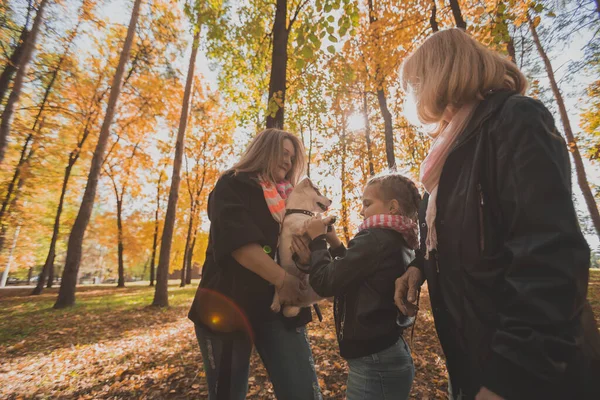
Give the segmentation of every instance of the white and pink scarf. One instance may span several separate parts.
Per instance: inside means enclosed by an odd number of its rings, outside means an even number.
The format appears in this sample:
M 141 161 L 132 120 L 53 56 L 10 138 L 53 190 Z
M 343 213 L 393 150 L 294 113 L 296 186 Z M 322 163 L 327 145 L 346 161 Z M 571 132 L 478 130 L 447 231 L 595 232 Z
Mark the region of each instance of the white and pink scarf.
M 288 195 L 292 192 L 293 186 L 289 181 L 285 180 L 275 184 L 270 181 L 260 177 L 258 181 L 263 190 L 266 203 L 274 219 L 280 224 L 282 224 L 285 213 L 285 205 Z
M 437 248 L 437 234 L 435 224 L 437 209 L 437 194 L 439 182 L 443 167 L 450 152 L 458 137 L 466 127 L 474 111 L 478 104 L 478 101 L 462 106 L 453 116 L 448 125 L 441 130 L 435 139 L 425 160 L 422 162 L 420 170 L 420 180 L 426 190 L 430 195 L 426 213 L 426 220 L 428 231 L 426 239 L 426 258 L 428 258 L 430 251 Z
M 365 219 L 359 227 L 359 231 L 371 228 L 381 228 L 394 230 L 402 234 L 403 238 L 411 249 L 417 249 L 419 246 L 418 233 L 418 224 L 414 221 L 407 217 L 399 215 L 383 214 L 378 214 Z

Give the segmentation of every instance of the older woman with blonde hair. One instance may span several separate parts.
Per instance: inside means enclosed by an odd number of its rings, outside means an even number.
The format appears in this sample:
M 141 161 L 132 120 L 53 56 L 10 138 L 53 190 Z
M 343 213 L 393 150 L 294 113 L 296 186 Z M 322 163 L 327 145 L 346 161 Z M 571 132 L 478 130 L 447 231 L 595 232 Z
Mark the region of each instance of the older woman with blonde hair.
M 515 64 L 483 46 L 462 30 L 451 29 L 433 34 L 403 63 L 402 85 L 414 103 L 419 120 L 424 124 L 434 125 L 432 146 L 421 167 L 420 178 L 427 193 L 420 208 L 421 249 L 412 265 L 396 283 L 396 304 L 405 315 L 412 312 L 419 284 L 426 278 L 438 336 L 446 357 L 452 399 L 583 399 L 589 362 L 582 350 L 582 311 L 585 307 L 590 251 L 579 227 L 572 199 L 570 163 L 566 145 L 556 128 L 551 114 L 541 102 L 525 96 L 526 80 Z
M 211 225 L 202 278 L 188 317 L 194 322 L 208 383 L 209 399 L 246 399 L 251 351 L 254 345 L 266 368 L 273 385 L 276 396 L 281 399 L 317 399 L 322 398 L 304 325 L 312 319 L 310 308 L 303 308 L 296 317 L 286 318 L 280 313 L 271 312 L 270 306 L 276 290 L 282 304 L 294 304 L 302 297 L 304 289 L 297 278 L 284 272 L 274 259 L 277 250 L 280 227 L 285 209 L 285 199 L 304 172 L 306 155 L 301 141 L 291 133 L 276 129 L 267 129 L 258 134 L 252 141 L 239 161 L 220 177 L 208 199 L 208 215 Z

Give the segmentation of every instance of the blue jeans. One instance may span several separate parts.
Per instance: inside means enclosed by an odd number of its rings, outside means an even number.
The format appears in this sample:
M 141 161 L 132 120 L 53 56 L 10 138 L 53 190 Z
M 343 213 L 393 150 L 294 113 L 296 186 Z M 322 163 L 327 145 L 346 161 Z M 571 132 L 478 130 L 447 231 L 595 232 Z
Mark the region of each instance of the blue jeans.
M 305 328 L 286 329 L 281 318 L 255 326 L 255 345 L 272 382 L 276 397 L 280 400 L 318 400 L 322 399 L 309 343 Z M 200 347 L 209 390 L 209 400 L 241 400 L 246 399 L 252 343 L 248 336 L 242 333 L 224 334 L 212 332 L 201 326 L 195 325 L 196 334 Z
M 347 387 L 347 400 L 386 400 L 391 399 L 395 400 L 408 399 L 415 373 L 414 366 L 409 347 L 402 337 L 396 344 L 380 352 L 363 357 L 347 360 L 349 368 Z

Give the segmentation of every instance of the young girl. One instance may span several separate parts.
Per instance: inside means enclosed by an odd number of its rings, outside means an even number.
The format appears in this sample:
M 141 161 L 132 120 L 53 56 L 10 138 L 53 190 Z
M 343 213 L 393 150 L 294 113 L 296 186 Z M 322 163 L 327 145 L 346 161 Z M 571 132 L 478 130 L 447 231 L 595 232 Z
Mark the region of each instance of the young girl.
M 414 256 L 413 250 L 418 246 L 418 234 L 417 215 L 420 196 L 414 182 L 396 173 L 371 178 L 364 191 L 361 214 L 364 218 L 357 234 L 345 248 L 333 230 L 327 234 L 327 226 L 332 219 L 316 216 L 307 222 L 307 232 L 312 240 L 310 244 L 310 284 L 321 297 L 335 296 L 334 307 L 336 330 L 341 356 L 347 360 L 349 367 L 347 390 L 347 400 L 404 399 L 408 398 L 414 375 L 414 367 L 409 347 L 402 336 L 403 329 L 397 321 L 405 319 L 394 305 L 394 281 L 404 273 Z M 300 241 L 295 241 L 292 247 L 300 256 L 304 251 Z M 327 242 L 332 247 L 327 251 Z

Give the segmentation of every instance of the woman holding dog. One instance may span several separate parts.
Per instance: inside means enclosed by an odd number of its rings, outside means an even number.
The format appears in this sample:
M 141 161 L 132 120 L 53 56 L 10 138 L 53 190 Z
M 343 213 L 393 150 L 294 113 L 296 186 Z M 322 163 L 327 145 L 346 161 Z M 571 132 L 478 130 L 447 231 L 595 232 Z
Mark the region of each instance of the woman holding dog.
M 287 273 L 274 261 L 286 198 L 306 168 L 304 146 L 294 135 L 278 129 L 267 129 L 256 136 L 238 162 L 218 180 L 208 199 L 208 214 L 211 224 L 202 279 L 188 317 L 194 322 L 209 387 L 209 399 L 245 399 L 247 390 L 251 349 L 255 346 L 269 374 L 277 399 L 321 399 L 310 347 L 306 336 L 305 325 L 312 320 L 310 308 L 304 308 L 296 317 L 286 318 L 271 311 L 270 307 L 276 290 L 282 304 L 292 304 L 300 299 L 305 289 L 297 278 Z
M 432 146 L 421 167 L 421 180 L 428 194 L 420 208 L 421 250 L 412 266 L 396 283 L 396 302 L 401 311 L 408 313 L 407 304 L 415 302 L 417 289 L 426 277 L 437 331 L 447 362 L 452 398 L 484 400 L 513 399 L 592 399 L 591 393 L 584 394 L 586 375 L 591 382 L 589 354 L 582 348 L 594 338 L 584 336 L 589 249 L 579 227 L 572 199 L 570 163 L 566 144 L 556 129 L 551 113 L 539 101 L 524 96 L 526 79 L 516 65 L 481 45 L 462 30 L 451 29 L 434 34 L 403 63 L 402 81 L 405 91 L 413 96 L 421 123 L 437 125 Z M 597 338 L 598 330 L 589 330 Z

